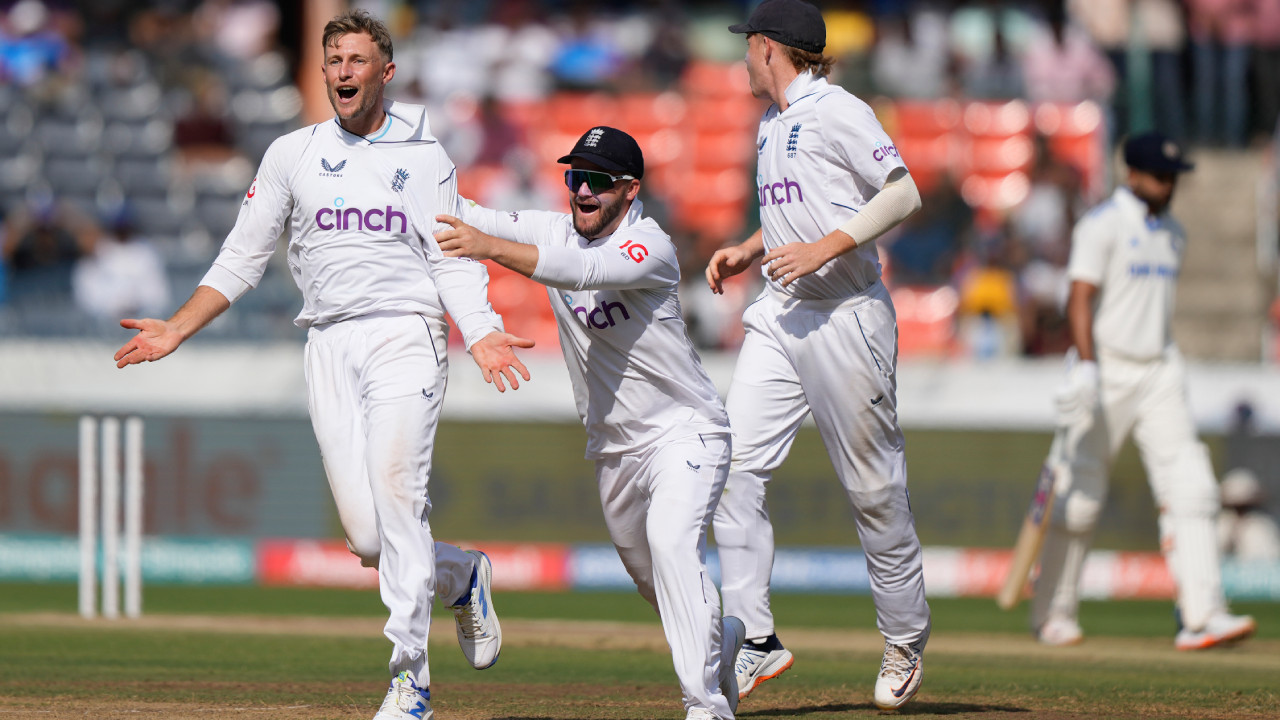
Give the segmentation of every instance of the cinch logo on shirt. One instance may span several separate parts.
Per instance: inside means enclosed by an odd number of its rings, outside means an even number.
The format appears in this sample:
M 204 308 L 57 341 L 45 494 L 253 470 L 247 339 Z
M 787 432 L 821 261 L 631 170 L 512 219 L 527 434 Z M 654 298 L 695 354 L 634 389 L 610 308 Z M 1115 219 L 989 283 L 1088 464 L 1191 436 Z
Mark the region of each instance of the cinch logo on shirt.
M 407 220 L 404 213 L 394 210 L 392 206 L 364 210 L 356 207 L 344 208 L 342 198 L 337 198 L 335 202 L 335 208 L 322 208 L 316 212 L 315 221 L 319 230 L 347 230 L 356 229 L 369 232 L 379 231 L 393 232 L 392 221 L 396 219 L 400 221 L 400 233 L 407 233 Z
M 803 203 L 803 195 L 799 183 L 784 177 L 782 182 L 770 183 L 758 177 L 759 191 L 759 202 L 761 206 L 789 203 L 793 202 L 792 191 L 795 190 L 795 201 Z
M 885 146 L 878 143 L 872 154 L 874 160 L 878 161 L 882 161 L 890 157 L 900 157 L 899 153 L 895 145 L 891 145 Z
M 621 314 L 621 321 L 631 320 L 629 313 L 623 304 L 619 302 L 605 302 L 590 311 L 584 306 L 573 307 L 573 297 L 567 294 L 562 297 L 566 305 L 576 315 L 581 314 L 584 324 L 591 328 L 598 329 L 605 329 L 614 326 L 617 322 L 612 314 L 615 310 L 619 310 Z M 598 315 L 602 320 L 597 320 Z

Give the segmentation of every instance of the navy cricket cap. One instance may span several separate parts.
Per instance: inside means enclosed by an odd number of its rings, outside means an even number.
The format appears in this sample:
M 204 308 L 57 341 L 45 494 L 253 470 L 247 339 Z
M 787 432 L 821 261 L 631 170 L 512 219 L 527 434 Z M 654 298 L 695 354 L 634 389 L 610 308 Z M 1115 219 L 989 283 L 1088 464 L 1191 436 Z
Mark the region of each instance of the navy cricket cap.
M 1185 161 L 1181 145 L 1160 133 L 1149 132 L 1130 137 L 1124 144 L 1124 161 L 1129 167 L 1141 171 L 1156 173 L 1177 173 L 1193 170 L 1194 165 Z
M 764 0 L 751 15 L 747 22 L 730 26 L 729 31 L 733 33 L 758 33 L 778 42 L 807 52 L 822 53 L 826 44 L 826 26 L 820 11 L 814 6 L 802 0 Z
M 559 159 L 558 163 L 569 164 L 574 157 L 592 162 L 610 172 L 630 175 L 638 179 L 642 178 L 644 171 L 644 162 L 642 152 L 636 140 L 625 132 L 608 126 L 596 126 L 583 135 L 569 154 Z

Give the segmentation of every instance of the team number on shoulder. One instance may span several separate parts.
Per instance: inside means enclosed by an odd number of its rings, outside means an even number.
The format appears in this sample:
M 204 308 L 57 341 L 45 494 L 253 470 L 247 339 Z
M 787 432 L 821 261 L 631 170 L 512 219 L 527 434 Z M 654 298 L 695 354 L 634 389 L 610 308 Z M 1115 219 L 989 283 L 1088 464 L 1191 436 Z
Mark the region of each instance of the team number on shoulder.
M 625 256 L 637 263 L 641 263 L 648 255 L 648 251 L 646 247 L 629 240 L 618 248 L 623 251 Z

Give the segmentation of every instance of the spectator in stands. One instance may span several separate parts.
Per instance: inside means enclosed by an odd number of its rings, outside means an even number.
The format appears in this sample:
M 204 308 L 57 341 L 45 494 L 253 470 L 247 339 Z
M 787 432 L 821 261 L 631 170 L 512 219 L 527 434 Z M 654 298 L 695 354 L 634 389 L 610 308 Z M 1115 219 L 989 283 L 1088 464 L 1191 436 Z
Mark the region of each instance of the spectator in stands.
M 941 13 L 929 10 L 919 12 L 910 17 L 899 15 L 881 17 L 878 22 L 879 37 L 873 57 L 873 77 L 879 91 L 894 97 L 929 99 L 941 97 L 948 92 L 948 48 L 946 20 Z
M 194 99 L 190 112 L 177 120 L 174 127 L 174 143 L 188 161 L 213 162 L 225 160 L 235 154 L 232 128 L 226 117 L 227 92 L 224 84 L 212 73 L 201 73 L 193 84 L 192 92 Z
M 92 252 L 97 238 L 96 226 L 71 205 L 55 201 L 50 194 L 38 197 L 9 215 L 6 223 L 3 256 L 10 269 L 10 299 L 15 303 L 71 297 L 71 277 L 76 261 Z
M 1280 120 L 1280 0 L 1252 0 L 1253 16 L 1251 24 L 1254 32 L 1253 70 L 1254 74 L 1255 99 L 1258 105 L 1258 112 L 1263 128 L 1271 132 Z
M 1151 91 L 1153 128 L 1179 142 L 1187 139 L 1184 81 L 1182 70 L 1182 51 L 1185 45 L 1185 27 L 1182 8 L 1176 0 L 1136 0 L 1135 13 L 1144 36 L 1151 63 Z
M 1247 131 L 1247 79 L 1252 33 L 1249 0 L 1187 0 L 1193 54 L 1196 133 L 1201 142 L 1214 144 L 1223 143 L 1232 147 L 1241 147 L 1245 144 Z
M 1083 29 L 1076 25 L 1067 23 L 1060 13 L 1051 17 L 1047 25 L 1036 25 L 1023 57 L 1023 72 L 1027 98 L 1033 102 L 1077 103 L 1088 100 L 1105 103 L 1115 91 L 1116 81 L 1114 68 Z
M 280 25 L 280 10 L 275 4 L 266 0 L 205 0 L 194 13 L 193 20 L 198 34 L 220 53 L 228 57 L 240 60 L 253 59 L 273 48 Z
M 1102 51 L 1111 63 L 1117 83 L 1111 97 L 1109 108 L 1112 112 L 1111 121 L 1113 136 L 1118 137 L 1128 132 L 1128 122 L 1126 60 L 1131 25 L 1129 0 L 1066 0 L 1068 17 L 1075 19 L 1084 27 L 1096 47 Z
M 106 231 L 99 236 L 90 255 L 80 258 L 75 267 L 72 278 L 74 298 L 78 307 L 87 314 L 101 320 L 116 320 L 122 317 L 158 315 L 171 311 L 168 280 L 161 255 L 150 242 L 136 235 L 132 210 L 123 203 L 105 217 Z
M 1280 562 L 1280 525 L 1265 511 L 1266 497 L 1262 486 L 1253 471 L 1242 468 L 1236 468 L 1227 473 L 1220 484 L 1222 510 L 1218 519 L 1218 531 L 1220 548 L 1223 554 L 1244 562 Z
M 552 71 L 561 85 L 577 89 L 592 89 L 600 87 L 621 68 L 624 58 L 607 27 L 596 19 L 596 15 L 590 11 L 593 6 L 583 3 L 575 5 L 570 21 L 570 28 L 551 66 Z
M 992 39 L 992 51 L 988 57 L 974 59 L 968 62 L 963 71 L 963 87 L 966 96 L 973 99 L 998 100 L 1019 98 L 1024 96 L 1024 86 L 1021 65 L 1009 51 L 1004 32 L 997 26 L 994 31 Z
M 508 30 L 509 34 L 493 72 L 492 93 L 498 100 L 506 102 L 529 102 L 543 99 L 551 92 L 552 80 L 549 68 L 559 49 L 560 40 L 554 31 L 538 20 L 540 8 L 533 1 L 513 0 L 501 4 L 494 15 Z
M 70 48 L 64 38 L 49 27 L 50 13 L 44 4 L 38 0 L 21 0 L 10 8 L 0 27 L 0 82 L 12 82 L 22 86 L 38 85 L 50 73 L 59 69 L 71 55 Z
M 887 251 L 891 260 L 895 284 L 935 286 L 945 285 L 951 280 L 953 267 L 959 251 L 961 234 L 972 224 L 972 213 L 950 181 L 944 178 L 933 189 L 923 193 L 923 208 L 900 225 L 901 231 L 888 245 Z

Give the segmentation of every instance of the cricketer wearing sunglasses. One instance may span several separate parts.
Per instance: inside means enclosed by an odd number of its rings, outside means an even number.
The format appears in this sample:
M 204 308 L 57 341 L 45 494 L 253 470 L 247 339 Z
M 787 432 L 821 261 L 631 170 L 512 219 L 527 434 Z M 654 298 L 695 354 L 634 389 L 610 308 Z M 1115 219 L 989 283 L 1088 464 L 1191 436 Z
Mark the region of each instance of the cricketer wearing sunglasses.
M 719 595 L 705 568 L 706 533 L 724 486 L 731 457 L 730 429 L 724 407 L 687 335 L 677 294 L 680 276 L 674 244 L 653 219 L 646 218 L 637 196 L 644 170 L 642 152 L 632 136 L 610 127 L 595 127 L 559 162 L 570 164 L 565 181 L 572 193 L 570 214 L 543 211 L 495 212 L 463 200 L 463 218 L 437 217 L 453 227 L 434 236 L 445 256 L 492 260 L 547 286 L 579 411 L 588 435 L 586 458 L 595 459 L 602 506 L 612 540 L 642 596 L 659 611 L 689 718 L 732 718 L 739 697 L 731 661 L 742 643 L 744 628 L 734 617 L 721 620 Z

